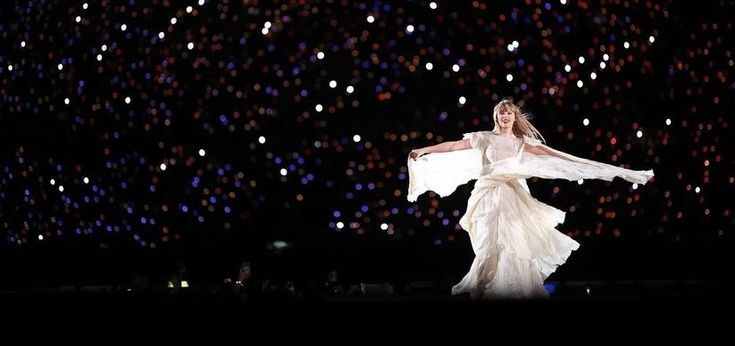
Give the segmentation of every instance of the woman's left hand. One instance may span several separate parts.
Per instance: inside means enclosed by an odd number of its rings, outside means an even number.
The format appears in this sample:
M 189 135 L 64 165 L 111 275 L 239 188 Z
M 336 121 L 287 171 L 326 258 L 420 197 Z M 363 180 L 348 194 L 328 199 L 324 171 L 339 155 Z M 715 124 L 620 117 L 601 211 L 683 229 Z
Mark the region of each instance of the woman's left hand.
M 417 160 L 417 159 L 425 154 L 426 153 L 419 149 L 415 149 L 410 152 L 409 157 L 415 160 Z

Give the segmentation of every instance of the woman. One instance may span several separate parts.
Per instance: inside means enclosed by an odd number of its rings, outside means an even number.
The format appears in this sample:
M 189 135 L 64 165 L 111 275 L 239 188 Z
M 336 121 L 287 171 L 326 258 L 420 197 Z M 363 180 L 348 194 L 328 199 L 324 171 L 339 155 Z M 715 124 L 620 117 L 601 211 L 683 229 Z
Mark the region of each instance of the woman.
M 453 192 L 457 186 L 473 179 L 478 179 L 470 196 L 466 213 L 459 223 L 469 234 L 475 257 L 468 273 L 452 290 L 453 295 L 468 293 L 474 299 L 515 298 L 530 298 L 549 297 L 543 285 L 545 279 L 580 245 L 554 228 L 564 221 L 565 213 L 538 201 L 530 195 L 525 179 L 531 177 L 569 179 L 567 180 L 596 179 L 613 180 L 616 176 L 635 183 L 644 184 L 653 176 L 653 171 L 635 171 L 573 156 L 553 149 L 542 144 L 543 137 L 514 103 L 506 98 L 494 107 L 494 130 L 467 133 L 462 140 L 443 143 L 413 150 L 408 161 L 409 173 L 408 201 L 415 201 L 420 194 L 430 190 L 444 196 Z

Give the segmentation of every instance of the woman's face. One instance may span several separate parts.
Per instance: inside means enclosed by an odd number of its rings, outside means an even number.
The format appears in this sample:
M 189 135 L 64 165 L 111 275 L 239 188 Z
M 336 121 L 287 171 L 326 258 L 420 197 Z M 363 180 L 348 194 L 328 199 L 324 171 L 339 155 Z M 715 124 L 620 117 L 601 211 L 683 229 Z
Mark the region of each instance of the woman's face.
M 515 119 L 515 113 L 508 107 L 502 107 L 498 112 L 497 117 L 497 121 L 501 129 L 512 129 Z

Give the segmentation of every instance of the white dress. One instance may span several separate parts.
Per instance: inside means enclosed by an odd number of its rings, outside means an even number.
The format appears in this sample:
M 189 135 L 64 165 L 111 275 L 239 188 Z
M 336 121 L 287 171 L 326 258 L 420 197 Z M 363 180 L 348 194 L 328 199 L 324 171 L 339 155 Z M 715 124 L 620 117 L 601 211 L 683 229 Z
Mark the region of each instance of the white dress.
M 469 199 L 466 213 L 459 223 L 469 234 L 475 257 L 469 271 L 460 282 L 452 288 L 452 294 L 469 293 L 473 299 L 521 298 L 541 298 L 549 296 L 543 285 L 545 279 L 580 245 L 554 227 L 564 221 L 565 213 L 537 200 L 530 195 L 525 179 L 531 177 L 558 178 L 570 180 L 591 179 L 613 180 L 616 176 L 638 184 L 645 184 L 653 175 L 653 171 L 635 171 L 577 157 L 552 149 L 533 139 L 508 137 L 489 130 L 465 134 L 464 138 L 469 140 L 472 149 L 452 152 L 426 155 L 416 160 L 408 159 L 409 177 L 408 201 L 415 201 L 419 195 L 430 190 L 444 196 L 450 194 L 460 185 L 474 179 L 478 179 Z M 523 150 L 526 145 L 541 146 L 561 156 L 535 155 Z

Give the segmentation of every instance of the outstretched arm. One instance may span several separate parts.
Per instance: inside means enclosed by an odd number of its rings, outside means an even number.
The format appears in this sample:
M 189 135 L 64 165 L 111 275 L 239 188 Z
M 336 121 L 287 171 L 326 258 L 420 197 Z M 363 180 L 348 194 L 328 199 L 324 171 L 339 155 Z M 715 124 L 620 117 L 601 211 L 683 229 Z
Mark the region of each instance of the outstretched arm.
M 430 153 L 449 152 L 453 151 L 469 149 L 471 148 L 469 140 L 463 139 L 464 140 L 444 142 L 436 145 L 415 149 L 410 152 L 410 157 L 415 160 L 424 155 Z
M 537 141 L 529 140 L 524 147 L 524 151 L 533 155 L 524 155 L 523 161 L 526 167 L 526 171 L 533 172 L 533 176 L 544 178 L 575 180 L 584 179 L 601 179 L 609 181 L 616 177 L 619 177 L 634 183 L 644 184 L 653 177 L 653 170 L 632 170 L 600 162 L 574 156 L 544 145 Z
M 560 158 L 565 160 L 569 160 L 569 159 L 554 152 L 549 150 L 545 147 L 543 146 L 528 145 L 524 146 L 524 151 L 537 155 L 548 155 Z

